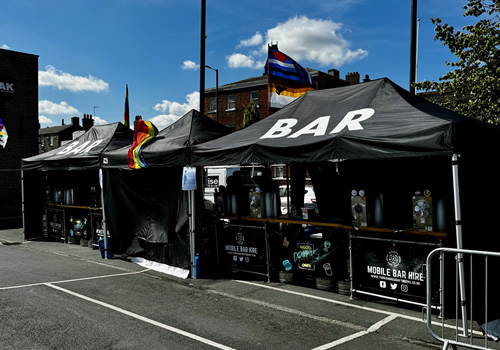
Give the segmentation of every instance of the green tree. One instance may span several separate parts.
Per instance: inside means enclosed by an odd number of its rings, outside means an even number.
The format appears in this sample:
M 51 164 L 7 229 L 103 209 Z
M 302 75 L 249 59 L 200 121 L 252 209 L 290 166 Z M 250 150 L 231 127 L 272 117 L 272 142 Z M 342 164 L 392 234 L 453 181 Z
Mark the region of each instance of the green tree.
M 435 39 L 440 41 L 459 59 L 455 62 L 446 61 L 446 65 L 455 68 L 440 78 L 439 82 L 431 81 L 424 81 L 416 84 L 417 89 L 428 91 L 435 91 L 439 94 L 453 94 L 453 102 L 447 97 L 441 104 L 448 108 L 470 117 L 491 123 L 500 124 L 500 26 L 499 22 L 500 6 L 500 0 L 468 0 L 467 5 L 463 7 L 465 17 L 469 16 L 478 19 L 475 24 L 464 26 L 461 31 L 455 31 L 454 27 L 447 24 L 442 24 L 440 17 L 430 19 L 435 26 Z
M 257 106 L 253 98 L 249 105 L 245 108 L 243 118 L 243 123 L 242 127 L 244 128 L 258 121 L 259 119 L 257 108 Z

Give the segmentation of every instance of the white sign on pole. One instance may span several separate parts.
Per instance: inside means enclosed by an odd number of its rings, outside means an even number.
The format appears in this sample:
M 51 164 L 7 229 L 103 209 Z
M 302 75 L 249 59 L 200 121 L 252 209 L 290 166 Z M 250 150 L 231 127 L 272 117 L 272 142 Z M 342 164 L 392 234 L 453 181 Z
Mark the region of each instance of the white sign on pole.
M 184 167 L 183 171 L 182 184 L 182 190 L 187 191 L 197 190 L 196 177 L 196 168 L 194 167 Z

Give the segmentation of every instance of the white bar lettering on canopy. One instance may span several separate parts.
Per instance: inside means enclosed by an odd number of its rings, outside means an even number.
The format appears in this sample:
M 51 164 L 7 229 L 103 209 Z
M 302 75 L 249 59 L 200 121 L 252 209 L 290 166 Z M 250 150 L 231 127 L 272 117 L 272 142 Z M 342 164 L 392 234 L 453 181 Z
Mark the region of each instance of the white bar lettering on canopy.
M 287 137 L 292 138 L 296 138 L 304 134 L 313 134 L 314 136 L 318 136 L 325 135 L 328 125 L 330 117 L 331 116 L 324 116 L 318 118 L 314 121 L 309 124 L 305 127 L 301 129 L 297 132 Z
M 368 119 L 374 115 L 375 110 L 371 108 L 365 108 L 360 110 L 352 111 L 348 112 L 341 122 L 329 133 L 332 134 L 337 133 L 341 131 L 346 127 L 351 131 L 356 130 L 363 130 L 363 128 L 360 123 L 360 122 Z M 353 119 L 357 116 L 361 116 L 358 119 Z
M 298 120 L 293 118 L 281 119 L 277 121 L 273 127 L 269 129 L 270 130 L 259 139 L 288 137 L 289 138 L 296 138 L 302 135 L 311 134 L 314 136 L 324 136 L 326 133 L 330 118 L 330 116 L 323 116 L 318 118 L 301 129 L 289 136 L 288 135 L 293 131 L 292 128 L 297 124 Z M 371 108 L 366 108 L 353 111 L 349 111 L 333 130 L 329 133 L 332 134 L 338 133 L 347 127 L 349 131 L 362 130 L 364 129 L 361 124 L 362 121 L 365 121 L 375 114 L 375 110 Z
M 80 145 L 78 145 L 79 141 L 74 142 L 70 144 L 64 149 L 57 153 L 58 154 L 69 154 L 73 153 L 76 154 L 87 153 L 93 148 L 103 142 L 103 141 L 104 140 L 100 139 L 95 141 L 91 144 L 90 145 L 90 141 L 86 141 Z
M 291 133 L 292 129 L 293 126 L 298 122 L 297 119 L 293 119 L 292 118 L 288 119 L 282 119 L 278 120 L 274 126 L 264 135 L 260 137 L 261 139 L 268 138 L 278 138 L 286 136 Z

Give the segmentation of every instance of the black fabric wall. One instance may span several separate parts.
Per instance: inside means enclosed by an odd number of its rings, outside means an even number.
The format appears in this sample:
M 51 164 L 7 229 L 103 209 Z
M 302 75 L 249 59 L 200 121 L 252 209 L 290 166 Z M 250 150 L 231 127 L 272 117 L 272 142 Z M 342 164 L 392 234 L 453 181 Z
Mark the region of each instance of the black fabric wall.
M 130 256 L 140 256 L 146 259 L 183 268 L 189 268 L 189 250 L 187 204 L 187 194 L 181 190 L 182 167 L 172 167 L 170 168 L 149 168 L 137 170 L 122 170 L 114 169 L 104 170 L 105 204 L 107 228 L 110 232 L 112 251 L 116 254 L 124 254 Z

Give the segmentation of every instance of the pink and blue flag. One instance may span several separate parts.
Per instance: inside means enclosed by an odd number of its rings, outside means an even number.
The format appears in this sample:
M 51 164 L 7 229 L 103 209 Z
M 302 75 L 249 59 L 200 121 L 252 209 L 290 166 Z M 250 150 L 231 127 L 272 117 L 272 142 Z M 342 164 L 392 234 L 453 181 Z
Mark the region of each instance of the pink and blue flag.
M 273 47 L 268 47 L 268 54 L 267 66 L 268 78 L 268 107 L 273 108 L 281 108 L 307 92 L 315 89 L 315 84 L 314 80 L 307 70 L 291 58 Z

